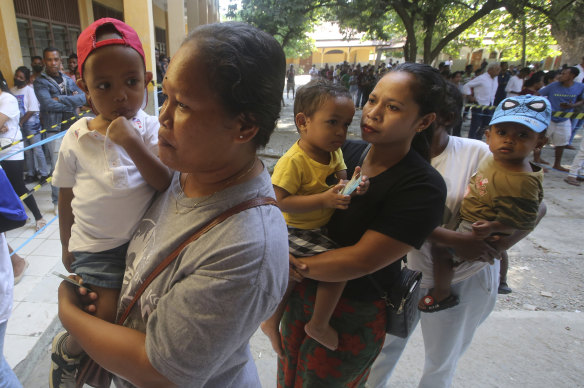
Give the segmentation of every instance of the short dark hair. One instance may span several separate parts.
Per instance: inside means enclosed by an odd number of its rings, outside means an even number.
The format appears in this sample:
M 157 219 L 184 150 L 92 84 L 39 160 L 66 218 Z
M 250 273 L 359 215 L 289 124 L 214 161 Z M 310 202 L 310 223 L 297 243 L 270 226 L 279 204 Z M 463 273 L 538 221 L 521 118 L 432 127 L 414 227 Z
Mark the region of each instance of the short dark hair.
M 576 77 L 578 76 L 580 72 L 578 68 L 574 67 L 568 67 L 563 70 L 568 70 L 572 73 L 574 77 Z
M 42 62 L 43 58 L 40 56 L 32 56 L 31 58 L 31 62 L 32 62 L 36 59 L 41 60 Z
M 245 120 L 259 127 L 259 131 L 253 139 L 256 147 L 262 147 L 267 144 L 279 118 L 281 108 L 280 104 L 285 81 L 286 67 L 285 55 L 281 46 L 272 36 L 250 25 L 239 22 L 227 22 L 199 26 L 188 36 L 183 44 L 191 41 L 195 42 L 208 76 L 208 80 L 224 108 L 231 115 L 243 114 Z
M 445 99 L 437 114 L 436 120 L 439 125 L 443 125 L 448 133 L 451 134 L 453 128 L 457 126 L 462 120 L 461 114 L 463 106 L 463 97 L 457 85 L 450 82 L 447 82 L 445 88 Z
M 294 104 L 294 118 L 299 113 L 304 113 L 307 117 L 311 117 L 329 98 L 344 97 L 352 100 L 351 94 L 349 92 L 345 87 L 340 84 L 336 84 L 324 79 L 319 79 L 310 82 L 300 87 L 296 92 Z
M 10 93 L 10 91 L 8 87 L 8 85 L 5 78 L 4 77 L 1 71 L 0 72 L 0 89 L 4 92 Z
M 15 70 L 15 74 L 18 72 L 22 72 L 24 76 L 26 81 L 29 82 L 30 80 L 30 69 L 29 69 L 25 66 L 20 66 Z
M 69 59 L 78 59 L 78 57 L 76 53 L 71 53 L 68 58 Z
M 46 54 L 46 53 L 51 52 L 57 52 L 59 54 L 59 58 L 61 56 L 60 51 L 60 50 L 54 47 L 48 47 L 43 50 L 43 60 Z

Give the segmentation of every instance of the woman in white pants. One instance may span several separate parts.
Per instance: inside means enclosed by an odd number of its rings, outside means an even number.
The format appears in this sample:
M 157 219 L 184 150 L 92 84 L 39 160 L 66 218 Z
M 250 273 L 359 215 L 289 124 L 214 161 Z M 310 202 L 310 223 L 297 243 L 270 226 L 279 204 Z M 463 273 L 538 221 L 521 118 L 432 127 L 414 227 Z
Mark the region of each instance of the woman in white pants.
M 453 249 L 457 256 L 467 260 L 456 266 L 451 291 L 459 296 L 460 303 L 455 307 L 432 313 L 422 313 L 420 318 L 425 350 L 425 360 L 423 374 L 418 387 L 438 388 L 450 386 L 459 359 L 469 346 L 477 328 L 489 316 L 495 305 L 499 281 L 499 260 L 492 260 L 499 257 L 499 252 L 507 249 L 526 236 L 526 232 L 517 233 L 489 244 L 473 238 L 471 233 L 455 232 L 459 210 L 469 180 L 484 157 L 490 154 L 487 144 L 477 140 L 450 136 L 448 132 L 458 123 L 462 106 L 462 96 L 456 87 L 449 85 L 445 109 L 437 119 L 438 123 L 431 145 L 431 164 L 443 176 L 447 186 L 445 224 L 435 229 L 421 249 L 412 251 L 408 255 L 408 267 L 423 272 L 421 288 L 424 295 L 433 287 L 433 276 L 432 255 L 438 255 L 443 249 Z M 409 339 L 387 335 L 382 351 L 374 363 L 366 387 L 385 387 Z M 538 222 L 545 213 L 545 206 L 542 202 Z

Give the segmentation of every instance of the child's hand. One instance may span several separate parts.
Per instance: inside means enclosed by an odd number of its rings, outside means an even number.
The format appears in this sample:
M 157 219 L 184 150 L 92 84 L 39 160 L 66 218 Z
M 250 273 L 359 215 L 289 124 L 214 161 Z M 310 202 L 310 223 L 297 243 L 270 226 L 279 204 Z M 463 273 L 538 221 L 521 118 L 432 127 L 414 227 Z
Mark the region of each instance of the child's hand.
M 340 190 L 341 192 L 345 185 L 341 183 L 334 186 L 325 192 L 321 193 L 322 197 L 323 208 L 343 209 L 347 209 L 349 205 L 350 201 L 350 196 L 340 194 Z
M 484 239 L 490 236 L 493 231 L 491 226 L 492 226 L 490 221 L 480 220 L 472 224 L 472 231 L 475 238 L 480 239 Z
M 133 143 L 139 140 L 137 132 L 129 120 L 123 116 L 119 116 L 110 123 L 108 130 L 108 137 L 115 143 L 125 148 L 127 144 Z
M 67 271 L 71 273 L 72 272 L 71 267 L 71 266 L 75 259 L 73 254 L 67 250 L 63 248 L 62 251 L 62 262 Z

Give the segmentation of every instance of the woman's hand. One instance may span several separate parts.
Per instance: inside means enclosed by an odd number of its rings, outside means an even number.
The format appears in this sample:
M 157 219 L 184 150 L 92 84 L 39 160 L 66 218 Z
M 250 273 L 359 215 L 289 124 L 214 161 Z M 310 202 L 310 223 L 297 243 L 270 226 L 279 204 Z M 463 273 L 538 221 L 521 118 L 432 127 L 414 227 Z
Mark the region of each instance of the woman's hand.
M 98 298 L 98 294 L 94 291 L 90 291 L 86 288 L 82 286 L 78 287 L 67 282 L 63 281 L 59 287 L 58 292 L 59 308 L 77 308 L 95 316 L 96 310 L 97 312 L 95 303 Z M 83 285 L 83 280 L 77 275 L 71 275 L 68 277 Z
M 289 254 L 289 275 L 291 279 L 297 282 L 301 282 L 304 278 L 308 271 L 308 266 L 300 261 L 293 255 Z
M 478 260 L 490 262 L 492 263 L 494 258 L 499 257 L 499 252 L 485 240 L 477 240 L 472 232 L 459 232 L 455 242 L 451 246 L 454 251 L 456 256 L 466 261 L 474 261 Z

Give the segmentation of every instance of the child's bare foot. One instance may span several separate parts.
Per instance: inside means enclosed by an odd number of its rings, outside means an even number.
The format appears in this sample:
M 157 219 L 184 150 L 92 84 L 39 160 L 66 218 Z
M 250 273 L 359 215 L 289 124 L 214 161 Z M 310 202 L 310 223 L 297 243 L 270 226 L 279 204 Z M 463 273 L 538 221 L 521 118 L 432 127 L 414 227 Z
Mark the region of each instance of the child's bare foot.
M 267 320 L 263 322 L 260 326 L 261 329 L 264 333 L 270 340 L 273 349 L 277 354 L 279 358 L 284 358 L 284 353 L 283 348 L 281 342 L 281 337 L 279 331 L 279 321 L 275 322 L 275 319 L 272 317 Z
M 305 330 L 306 334 L 330 350 L 335 351 L 338 347 L 339 340 L 337 331 L 331 327 L 328 323 L 324 327 L 316 325 L 310 320 L 305 326 Z
M 566 168 L 560 165 L 556 165 L 556 164 L 552 167 L 555 169 L 559 171 L 565 172 L 569 172 L 569 169 Z

